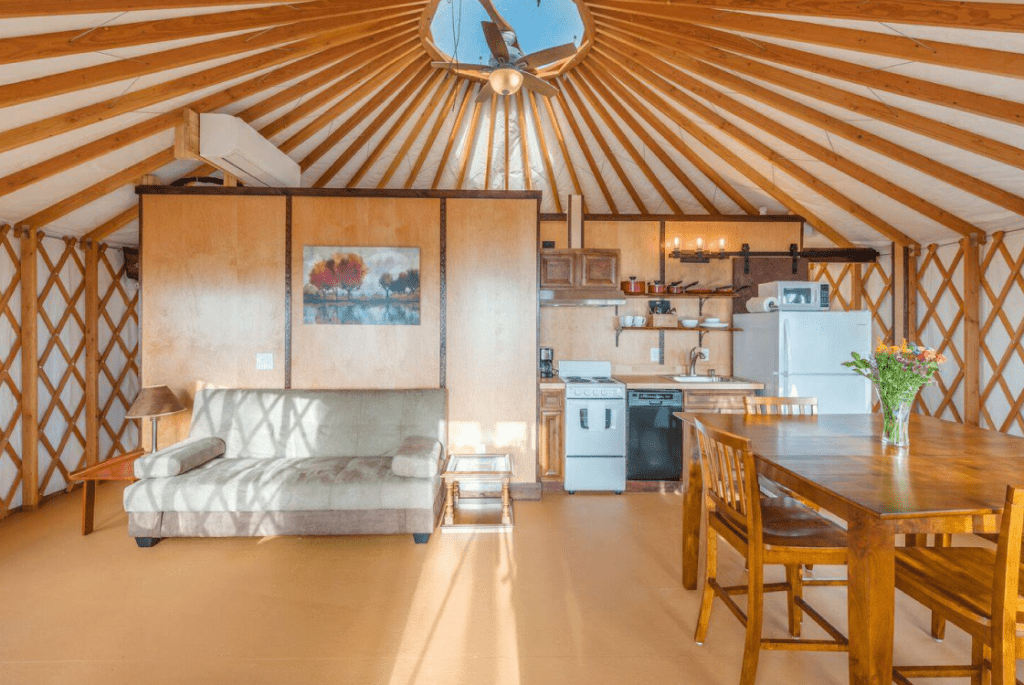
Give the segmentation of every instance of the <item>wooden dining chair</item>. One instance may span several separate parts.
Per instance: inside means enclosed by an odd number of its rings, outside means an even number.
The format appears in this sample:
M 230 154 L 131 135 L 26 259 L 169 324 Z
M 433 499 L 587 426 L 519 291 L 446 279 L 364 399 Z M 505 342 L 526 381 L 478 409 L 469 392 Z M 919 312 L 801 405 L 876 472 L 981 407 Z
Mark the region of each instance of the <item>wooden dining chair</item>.
M 1017 631 L 1024 630 L 1024 604 L 1020 595 L 1022 533 L 1024 529 L 1024 488 L 1008 487 L 996 549 L 977 547 L 902 547 L 896 551 L 896 587 L 931 610 L 933 614 L 960 627 L 972 637 L 972 664 L 965 666 L 898 666 L 893 668 L 893 680 L 902 685 L 911 685 L 909 678 L 971 677 L 972 684 L 983 682 L 986 669 L 990 669 L 992 685 L 1013 685 L 1016 681 L 1016 654 L 1024 655 L 1024 639 L 1017 637 Z
M 845 565 L 847 561 L 846 535 L 843 529 L 791 498 L 763 498 L 759 488 L 754 457 L 747 439 L 707 427 L 695 420 L 703 474 L 707 535 L 703 594 L 695 637 L 697 643 L 702 645 L 706 637 L 714 598 L 719 597 L 747 629 L 741 674 L 741 685 L 754 684 L 760 649 L 794 650 L 848 651 L 848 639 L 803 600 L 803 588 L 814 585 L 846 585 L 846 580 L 803 580 L 802 569 L 807 564 Z M 762 634 L 764 592 L 787 592 L 789 639 L 765 639 Z M 718 537 L 743 554 L 747 564 L 748 576 L 746 585 L 722 586 L 717 579 L 717 557 Z M 817 623 L 831 639 L 799 639 L 804 612 Z M 778 564 L 786 567 L 786 582 L 764 584 L 764 565 Z M 747 594 L 746 613 L 737 605 L 733 596 Z
M 745 413 L 755 415 L 818 415 L 818 397 L 761 397 L 760 396 L 744 396 Z

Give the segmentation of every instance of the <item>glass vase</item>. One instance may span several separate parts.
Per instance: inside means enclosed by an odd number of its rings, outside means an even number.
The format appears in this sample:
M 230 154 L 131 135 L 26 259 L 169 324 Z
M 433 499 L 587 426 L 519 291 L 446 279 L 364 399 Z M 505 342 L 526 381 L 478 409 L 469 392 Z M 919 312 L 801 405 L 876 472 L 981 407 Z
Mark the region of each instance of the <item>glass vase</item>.
M 892 399 L 888 402 L 884 399 L 876 386 L 876 395 L 881 406 L 882 420 L 882 434 L 881 438 L 883 446 L 908 447 L 910 443 L 909 434 L 909 419 L 912 406 L 915 398 L 914 396 Z

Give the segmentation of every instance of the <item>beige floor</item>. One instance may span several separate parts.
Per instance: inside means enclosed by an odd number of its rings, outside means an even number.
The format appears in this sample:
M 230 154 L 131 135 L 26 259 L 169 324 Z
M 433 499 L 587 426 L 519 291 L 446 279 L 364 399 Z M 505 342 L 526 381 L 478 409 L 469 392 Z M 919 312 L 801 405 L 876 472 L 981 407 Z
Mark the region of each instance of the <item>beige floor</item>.
M 706 647 L 692 641 L 699 593 L 683 591 L 679 581 L 679 498 L 675 495 L 630 492 L 625 495 L 546 495 L 542 502 L 517 502 L 514 534 L 437 534 L 425 545 L 414 545 L 410 536 L 382 537 L 166 540 L 151 550 L 137 549 L 127 533 L 118 484 L 100 486 L 95 534 L 79 536 L 79 497 L 58 498 L 35 514 L 17 515 L 0 523 L 0 682 L 4 684 L 64 683 L 203 684 L 306 683 L 415 684 L 679 683 L 737 685 L 742 629 L 721 605 L 716 606 Z M 927 615 L 902 597 L 898 603 L 897 661 L 949 663 L 969 654 L 965 636 L 953 628 L 942 645 L 926 637 Z M 845 654 L 767 653 L 762 656 L 759 685 L 847 683 Z M 846 626 L 843 589 L 809 589 L 808 599 L 839 625 Z M 783 633 L 784 607 L 773 598 L 767 630 Z M 727 552 L 725 578 L 742 578 L 742 566 Z

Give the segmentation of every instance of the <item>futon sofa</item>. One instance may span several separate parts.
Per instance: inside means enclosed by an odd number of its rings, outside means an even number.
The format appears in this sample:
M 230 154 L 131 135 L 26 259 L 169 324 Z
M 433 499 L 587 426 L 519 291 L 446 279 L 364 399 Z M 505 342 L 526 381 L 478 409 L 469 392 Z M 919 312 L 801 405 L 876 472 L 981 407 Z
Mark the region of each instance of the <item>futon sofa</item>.
M 129 532 L 141 547 L 152 546 L 162 538 L 285 535 L 413 534 L 417 543 L 427 543 L 443 504 L 440 476 L 446 416 L 445 390 L 323 391 L 230 389 L 202 389 L 195 398 L 188 439 L 140 458 L 134 463 L 136 482 L 124 490 L 124 505 L 129 517 Z

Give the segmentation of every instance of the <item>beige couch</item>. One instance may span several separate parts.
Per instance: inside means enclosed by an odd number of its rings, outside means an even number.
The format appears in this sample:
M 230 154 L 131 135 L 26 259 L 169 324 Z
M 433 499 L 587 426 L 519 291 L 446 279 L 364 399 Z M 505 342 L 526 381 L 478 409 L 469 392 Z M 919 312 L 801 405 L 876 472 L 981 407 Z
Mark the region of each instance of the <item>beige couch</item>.
M 443 500 L 439 474 L 442 463 L 446 411 L 445 390 L 334 391 L 204 389 L 195 397 L 189 439 L 141 458 L 134 464 L 137 481 L 124 491 L 124 506 L 129 515 L 129 533 L 145 548 L 166 537 L 381 534 L 412 533 L 417 543 L 426 542 L 436 523 Z

